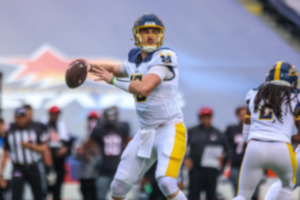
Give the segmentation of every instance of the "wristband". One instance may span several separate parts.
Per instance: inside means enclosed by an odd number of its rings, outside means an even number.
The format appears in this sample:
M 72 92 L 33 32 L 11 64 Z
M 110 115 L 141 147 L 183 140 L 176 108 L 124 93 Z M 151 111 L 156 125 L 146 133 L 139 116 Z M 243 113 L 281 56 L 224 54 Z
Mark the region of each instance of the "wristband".
M 110 84 L 114 85 L 115 82 L 117 78 L 115 77 L 113 77 L 110 82 Z

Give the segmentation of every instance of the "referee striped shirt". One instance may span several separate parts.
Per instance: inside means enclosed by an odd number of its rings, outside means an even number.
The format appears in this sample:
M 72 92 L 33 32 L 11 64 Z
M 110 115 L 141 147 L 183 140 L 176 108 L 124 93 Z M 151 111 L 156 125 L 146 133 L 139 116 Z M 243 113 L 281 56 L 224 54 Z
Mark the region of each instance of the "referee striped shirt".
M 47 141 L 47 133 L 45 132 L 37 132 L 32 125 L 28 125 L 25 127 L 21 129 L 16 127 L 15 124 L 12 124 L 8 132 L 5 137 L 5 150 L 9 151 L 10 153 L 11 158 L 14 164 L 25 165 L 31 165 L 37 163 L 41 158 L 41 154 L 28 148 L 26 148 L 22 147 L 21 142 L 28 142 L 32 143 L 36 145 L 41 144 Z

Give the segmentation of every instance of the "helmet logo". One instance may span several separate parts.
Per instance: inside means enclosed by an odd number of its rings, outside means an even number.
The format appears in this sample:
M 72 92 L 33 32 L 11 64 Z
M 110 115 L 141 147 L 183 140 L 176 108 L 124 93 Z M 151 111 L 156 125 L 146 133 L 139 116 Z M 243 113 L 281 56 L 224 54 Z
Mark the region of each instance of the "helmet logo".
M 298 76 L 298 72 L 294 69 L 296 68 L 290 68 L 288 72 L 288 75 L 291 76 Z

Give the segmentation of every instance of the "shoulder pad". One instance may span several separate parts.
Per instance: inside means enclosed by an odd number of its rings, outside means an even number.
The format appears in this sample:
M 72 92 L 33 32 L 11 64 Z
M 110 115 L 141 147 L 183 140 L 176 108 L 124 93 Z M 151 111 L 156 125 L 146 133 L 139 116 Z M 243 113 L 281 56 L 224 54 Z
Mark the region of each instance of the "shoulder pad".
M 177 67 L 177 57 L 174 51 L 173 51 L 169 49 L 159 49 L 153 53 L 152 58 L 149 62 L 150 64 L 150 66 L 158 65 L 162 65 L 174 67 Z
M 141 52 L 140 48 L 135 48 L 131 49 L 128 55 L 128 61 L 131 62 L 136 62 L 136 60 L 138 56 Z

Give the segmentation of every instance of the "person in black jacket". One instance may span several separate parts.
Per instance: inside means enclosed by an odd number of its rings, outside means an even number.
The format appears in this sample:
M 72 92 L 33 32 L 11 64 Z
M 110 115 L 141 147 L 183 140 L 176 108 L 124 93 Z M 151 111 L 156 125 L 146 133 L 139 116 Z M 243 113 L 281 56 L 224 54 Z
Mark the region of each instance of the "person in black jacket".
M 187 157 L 184 162 L 185 167 L 190 169 L 189 175 L 190 179 L 189 188 L 189 200 L 199 200 L 201 191 L 206 191 L 206 200 L 216 200 L 216 194 L 217 178 L 220 173 L 224 169 L 224 165 L 221 166 L 222 162 L 225 163 L 224 158 L 226 156 L 227 146 L 226 142 L 222 134 L 219 130 L 212 126 L 212 122 L 213 112 L 211 108 L 207 107 L 203 107 L 200 111 L 198 116 L 200 121 L 200 124 L 188 130 L 188 143 L 190 151 L 187 155 Z
M 229 160 L 231 164 L 231 172 L 230 179 L 233 185 L 235 195 L 237 191 L 239 173 L 243 158 L 245 150 L 246 144 L 242 133 L 242 129 L 244 118 L 245 115 L 247 110 L 246 106 L 242 106 L 237 108 L 235 113 L 238 119 L 238 124 L 228 126 L 226 129 L 225 134 L 226 139 L 229 146 Z
M 49 145 L 54 166 L 57 176 L 56 180 L 54 184 L 48 188 L 51 194 L 52 192 L 53 196 L 53 200 L 60 200 L 61 198 L 61 190 L 65 174 L 65 169 L 64 167 L 66 158 L 69 153 L 70 145 L 70 136 L 66 127 L 63 121 L 59 120 L 60 114 L 61 116 L 61 111 L 59 107 L 55 106 L 53 106 L 48 110 L 49 115 L 49 119 L 46 123 L 48 131 L 49 139 Z

